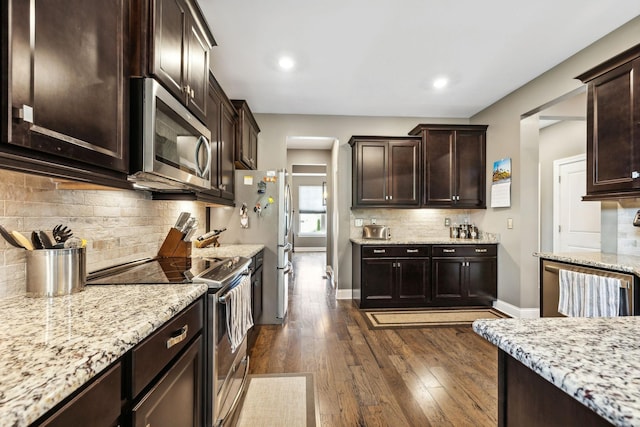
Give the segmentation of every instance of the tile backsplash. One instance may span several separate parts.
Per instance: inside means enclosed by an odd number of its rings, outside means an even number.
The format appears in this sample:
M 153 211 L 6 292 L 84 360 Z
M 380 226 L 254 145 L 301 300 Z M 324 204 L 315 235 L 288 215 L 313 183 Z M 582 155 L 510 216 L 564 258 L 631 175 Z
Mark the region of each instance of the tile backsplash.
M 620 199 L 618 203 L 617 213 L 618 221 L 617 250 L 617 254 L 640 256 L 640 227 L 633 226 L 633 219 L 637 211 L 640 210 L 640 199 Z
M 151 200 L 151 195 L 147 192 L 114 189 L 96 190 L 60 190 L 56 183 L 48 178 L 0 170 L 0 223 L 9 230 L 17 230 L 28 236 L 34 230 L 50 230 L 57 224 L 63 224 L 72 229 L 74 235 L 87 240 L 87 270 L 91 271 L 125 261 L 146 257 L 155 256 L 161 244 L 180 212 L 187 211 L 199 219 L 198 234 L 205 231 L 205 204 L 198 202 L 161 201 Z M 0 298 L 24 293 L 26 289 L 26 259 L 24 250 L 15 248 L 0 238 Z

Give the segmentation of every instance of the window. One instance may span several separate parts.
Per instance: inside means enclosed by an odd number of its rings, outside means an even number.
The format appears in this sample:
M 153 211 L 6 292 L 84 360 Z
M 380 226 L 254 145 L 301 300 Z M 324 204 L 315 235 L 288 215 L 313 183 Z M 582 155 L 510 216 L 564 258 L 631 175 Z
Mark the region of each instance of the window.
M 326 207 L 324 204 L 324 199 L 323 186 L 319 185 L 300 185 L 298 188 L 298 197 L 299 211 L 298 220 L 298 235 L 303 236 L 326 236 Z

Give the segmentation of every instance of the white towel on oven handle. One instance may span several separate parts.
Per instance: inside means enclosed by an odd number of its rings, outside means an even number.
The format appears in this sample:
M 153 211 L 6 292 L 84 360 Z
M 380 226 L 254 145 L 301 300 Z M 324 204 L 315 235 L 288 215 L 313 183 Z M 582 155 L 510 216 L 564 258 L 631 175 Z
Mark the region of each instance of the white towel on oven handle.
M 614 317 L 618 316 L 620 301 L 620 291 L 621 282 L 619 279 L 559 269 L 559 297 L 558 312 L 570 317 Z
M 253 326 L 253 322 L 251 304 L 251 275 L 246 275 L 237 286 L 227 292 L 225 296 L 226 310 L 226 318 L 227 330 L 232 352 L 235 352 L 237 348 L 242 342 L 248 330 Z

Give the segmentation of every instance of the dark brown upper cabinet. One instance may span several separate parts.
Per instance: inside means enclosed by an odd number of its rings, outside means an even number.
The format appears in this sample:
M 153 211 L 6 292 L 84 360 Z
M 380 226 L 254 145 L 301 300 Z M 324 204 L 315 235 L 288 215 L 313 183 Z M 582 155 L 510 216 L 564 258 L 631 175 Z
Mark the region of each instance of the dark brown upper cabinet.
M 217 156 L 213 156 L 211 169 L 212 171 L 212 192 L 223 199 L 234 200 L 234 163 L 237 115 L 237 112 L 213 75 L 210 73 L 208 117 L 207 122 L 211 132 L 212 146 L 217 150 Z
M 152 75 L 158 80 L 183 103 L 189 110 L 203 121 L 206 121 L 209 90 L 209 66 L 211 49 L 216 43 L 195 0 L 131 0 L 134 4 L 134 19 L 132 19 L 133 49 L 133 74 L 143 76 Z
M 236 168 L 241 169 L 251 169 L 255 170 L 257 166 L 258 136 L 260 130 L 251 110 L 245 100 L 232 100 L 232 102 L 238 112 L 238 133 L 236 146 L 235 163 Z
M 594 200 L 625 197 L 638 197 L 640 193 L 640 44 L 587 71 L 576 78 L 588 84 L 587 101 L 587 194 L 582 198 L 586 200 Z
M 5 168 L 103 184 L 127 187 L 128 149 L 129 0 L 109 0 L 98 4 L 81 0 L 68 0 L 62 5 L 57 2 L 34 2 L 14 0 L 2 0 L 1 58 L 2 62 L 2 138 L 0 164 Z
M 410 131 L 409 135 L 421 135 L 423 144 L 423 162 L 424 172 L 422 205 L 426 207 L 468 208 L 476 209 L 486 208 L 486 190 L 485 186 L 486 172 L 486 125 L 443 125 L 421 124 Z
M 418 207 L 420 203 L 420 181 L 421 171 L 420 164 L 421 142 L 420 138 L 404 137 L 364 136 L 353 136 L 349 142 L 352 148 L 352 188 L 352 207 Z

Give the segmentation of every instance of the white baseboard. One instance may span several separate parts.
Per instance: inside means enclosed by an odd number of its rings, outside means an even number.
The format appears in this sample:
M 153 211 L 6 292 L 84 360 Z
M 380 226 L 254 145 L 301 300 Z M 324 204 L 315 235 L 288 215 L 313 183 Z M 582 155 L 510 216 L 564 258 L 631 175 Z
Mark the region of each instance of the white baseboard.
M 498 310 L 504 313 L 509 315 L 514 318 L 539 318 L 539 308 L 521 308 L 500 300 L 494 301 L 493 307 Z
M 336 299 L 352 299 L 352 289 L 337 289 L 336 292 Z
M 294 248 L 294 252 L 326 252 L 326 247 L 301 247 L 297 246 Z

